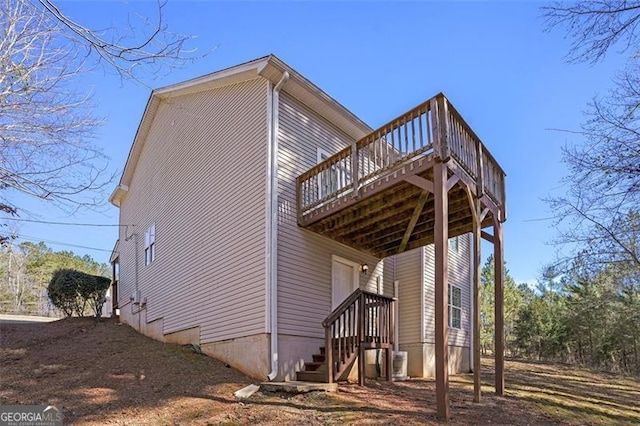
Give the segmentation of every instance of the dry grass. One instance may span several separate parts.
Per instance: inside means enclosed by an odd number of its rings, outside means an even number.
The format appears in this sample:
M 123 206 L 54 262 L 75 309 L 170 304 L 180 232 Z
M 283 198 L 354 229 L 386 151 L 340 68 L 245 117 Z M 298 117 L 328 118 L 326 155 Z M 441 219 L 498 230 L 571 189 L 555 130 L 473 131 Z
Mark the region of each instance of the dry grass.
M 0 324 L 0 404 L 53 404 L 64 407 L 65 422 L 80 425 L 120 424 L 125 425 L 303 424 L 322 425 L 351 423 L 366 424 L 436 424 L 434 383 L 430 380 L 413 380 L 392 384 L 369 380 L 367 386 L 341 385 L 337 394 L 314 393 L 294 396 L 258 392 L 247 401 L 238 401 L 233 395 L 234 391 L 252 383 L 251 379 L 217 361 L 180 346 L 164 344 L 139 335 L 132 329 L 110 320 L 101 322 L 78 318 L 40 324 Z M 507 362 L 507 392 L 503 398 L 491 394 L 492 360 L 483 360 L 483 399 L 481 404 L 472 403 L 472 378 L 469 374 L 451 377 L 451 402 L 452 424 L 572 424 L 640 424 L 640 383 L 636 380 L 581 370 L 562 365 L 511 361 Z
M 606 373 L 598 373 L 573 366 L 554 363 L 511 361 L 507 365 L 507 377 L 508 387 L 506 396 L 531 403 L 538 410 L 554 418 L 559 422 L 579 425 L 588 424 L 640 424 L 640 385 L 639 380 Z

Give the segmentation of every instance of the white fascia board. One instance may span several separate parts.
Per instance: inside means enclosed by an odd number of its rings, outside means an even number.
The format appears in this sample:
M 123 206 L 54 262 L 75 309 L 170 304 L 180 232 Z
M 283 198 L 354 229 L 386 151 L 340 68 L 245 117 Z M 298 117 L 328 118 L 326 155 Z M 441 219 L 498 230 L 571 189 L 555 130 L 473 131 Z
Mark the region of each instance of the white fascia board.
M 275 83 L 280 79 L 285 71 L 289 72 L 290 78 L 283 90 L 302 102 L 354 139 L 359 139 L 372 131 L 370 127 L 356 116 L 310 81 L 273 55 L 255 60 L 183 82 L 163 87 L 152 91 L 137 131 L 119 183 L 125 186 L 129 185 L 147 136 L 161 100 L 212 89 L 260 77 L 265 78 Z M 119 201 L 117 188 L 109 199 L 115 206 Z
M 115 206 L 119 208 L 122 200 L 122 199 L 128 190 L 128 186 L 120 184 L 116 186 L 109 198 L 109 202 Z
M 272 54 L 262 68 L 258 72 L 262 76 L 276 82 L 285 71 L 289 72 L 290 78 L 283 90 L 291 95 L 315 111 L 348 135 L 357 140 L 368 134 L 373 130 L 365 123 L 345 107 L 338 102 L 301 74 L 297 72 L 281 60 Z

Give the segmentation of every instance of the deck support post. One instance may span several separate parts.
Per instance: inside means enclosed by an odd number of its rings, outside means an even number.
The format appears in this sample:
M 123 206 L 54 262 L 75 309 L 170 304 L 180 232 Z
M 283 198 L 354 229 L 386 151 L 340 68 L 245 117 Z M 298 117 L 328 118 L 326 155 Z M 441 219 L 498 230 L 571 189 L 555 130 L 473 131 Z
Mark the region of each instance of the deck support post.
M 480 321 L 480 305 L 481 259 L 481 227 L 482 217 L 481 219 L 482 210 L 480 199 L 475 199 L 472 206 L 470 206 L 473 210 L 473 350 L 474 393 L 474 402 L 479 403 L 481 399 L 481 381 L 480 377 L 481 363 L 481 357 L 480 336 L 481 332 Z
M 437 112 L 438 116 L 437 121 L 437 137 L 438 145 L 437 154 L 443 162 L 447 162 L 450 157 L 450 148 L 448 143 L 449 125 L 448 119 L 449 115 L 448 108 L 448 102 L 443 93 L 436 95 Z
M 502 224 L 498 217 L 494 217 L 494 255 L 495 297 L 495 391 L 496 395 L 503 395 L 504 391 L 504 294 L 504 267 L 503 244 L 503 235 Z
M 449 421 L 449 380 L 448 375 L 449 371 L 448 354 L 448 194 L 446 188 L 448 166 L 444 163 L 437 161 L 433 168 L 434 180 L 435 222 L 434 232 L 435 254 L 435 355 L 437 412 L 438 418 L 445 421 Z

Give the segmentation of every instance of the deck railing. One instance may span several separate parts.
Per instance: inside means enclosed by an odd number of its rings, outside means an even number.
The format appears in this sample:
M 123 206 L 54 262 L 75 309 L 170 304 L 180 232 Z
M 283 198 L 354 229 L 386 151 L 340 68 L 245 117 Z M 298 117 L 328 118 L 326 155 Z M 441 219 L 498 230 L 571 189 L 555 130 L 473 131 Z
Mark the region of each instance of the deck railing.
M 443 94 L 439 94 L 395 119 L 305 172 L 297 178 L 298 204 L 298 212 L 299 218 L 330 201 L 348 193 L 358 194 L 359 188 L 421 156 L 432 154 L 444 161 L 452 157 L 476 183 L 481 194 L 486 193 L 499 206 L 504 205 L 505 198 L 504 183 L 504 172 L 477 136 Z
M 486 193 L 498 206 L 503 206 L 505 201 L 504 182 L 505 173 L 483 144 L 480 139 L 451 104 L 447 102 L 446 106 L 447 128 L 447 136 L 445 142 L 448 146 L 448 152 L 476 183 L 480 194 Z
M 360 356 L 359 371 L 359 379 L 362 385 L 364 376 L 364 365 L 363 360 L 364 350 L 377 348 L 391 350 L 393 344 L 395 324 L 394 311 L 394 299 L 381 295 L 357 289 L 322 322 L 325 329 L 325 357 L 327 377 L 327 382 L 331 384 L 350 368 L 357 357 Z M 387 374 L 390 378 L 390 369 Z

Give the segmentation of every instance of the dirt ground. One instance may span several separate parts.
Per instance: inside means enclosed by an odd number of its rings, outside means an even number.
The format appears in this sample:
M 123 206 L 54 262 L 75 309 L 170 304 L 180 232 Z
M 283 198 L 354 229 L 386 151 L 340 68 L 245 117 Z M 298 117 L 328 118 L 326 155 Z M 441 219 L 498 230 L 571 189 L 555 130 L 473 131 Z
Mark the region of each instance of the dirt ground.
M 435 386 L 433 381 L 416 379 L 392 384 L 369 380 L 366 387 L 344 384 L 335 394 L 315 393 L 295 395 L 258 392 L 242 402 L 233 396 L 234 391 L 256 382 L 222 363 L 182 346 L 164 344 L 140 335 L 131 328 L 111 320 L 97 321 L 87 318 L 72 318 L 49 323 L 0 323 L 0 405 L 25 404 L 51 404 L 63 407 L 65 424 L 86 425 L 195 425 L 294 424 L 325 425 L 349 423 L 366 424 L 437 424 L 435 409 Z M 491 395 L 492 360 L 483 360 L 483 398 L 480 404 L 472 403 L 472 375 L 460 375 L 451 377 L 451 424 L 483 424 L 535 425 L 546 424 L 640 424 L 640 383 L 636 380 L 578 370 L 562 365 L 507 361 L 507 391 L 504 397 Z

